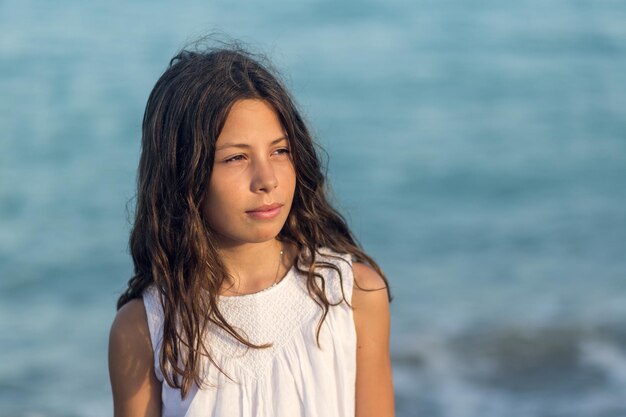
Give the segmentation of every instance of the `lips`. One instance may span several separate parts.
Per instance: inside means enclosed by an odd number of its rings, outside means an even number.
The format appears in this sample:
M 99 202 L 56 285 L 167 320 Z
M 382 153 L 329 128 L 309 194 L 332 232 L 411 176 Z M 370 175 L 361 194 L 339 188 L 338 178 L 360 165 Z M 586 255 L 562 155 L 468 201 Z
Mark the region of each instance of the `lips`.
M 271 203 L 273 204 L 268 204 L 261 206 L 258 207 L 251 210 L 245 211 L 249 213 L 254 212 L 266 212 L 274 210 L 283 206 L 283 204 L 275 203 Z
M 278 203 L 274 203 L 272 204 L 267 204 L 248 211 L 246 213 L 250 218 L 256 221 L 268 221 L 277 218 L 281 211 L 283 205 Z

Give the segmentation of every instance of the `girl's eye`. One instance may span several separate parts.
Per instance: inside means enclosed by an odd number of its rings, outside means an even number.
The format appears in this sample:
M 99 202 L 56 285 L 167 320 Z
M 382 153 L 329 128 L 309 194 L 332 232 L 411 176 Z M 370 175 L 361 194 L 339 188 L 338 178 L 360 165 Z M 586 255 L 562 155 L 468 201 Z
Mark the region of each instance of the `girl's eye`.
M 243 160 L 244 156 L 242 155 L 236 155 L 234 156 L 229 158 L 223 161 L 226 163 L 242 160 Z
M 278 149 L 274 152 L 278 152 L 280 154 L 289 154 L 290 152 L 288 148 L 282 148 Z

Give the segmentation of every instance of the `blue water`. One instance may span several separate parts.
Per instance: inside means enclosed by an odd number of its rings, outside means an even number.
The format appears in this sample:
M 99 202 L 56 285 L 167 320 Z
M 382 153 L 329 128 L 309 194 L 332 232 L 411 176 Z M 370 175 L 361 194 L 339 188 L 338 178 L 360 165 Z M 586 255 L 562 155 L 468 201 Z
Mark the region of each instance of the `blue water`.
M 132 270 L 126 246 L 138 154 L 141 119 L 148 93 L 175 51 L 188 41 L 213 29 L 219 29 L 266 51 L 285 75 L 317 137 L 330 153 L 329 172 L 336 203 L 346 215 L 361 242 L 388 274 L 394 293 L 391 343 L 399 417 L 626 416 L 626 110 L 626 4 L 618 1 L 525 0 L 516 2 L 454 0 L 307 2 L 136 2 L 22 1 L 0 1 L 0 416 L 100 417 L 112 414 L 105 347 L 116 300 Z

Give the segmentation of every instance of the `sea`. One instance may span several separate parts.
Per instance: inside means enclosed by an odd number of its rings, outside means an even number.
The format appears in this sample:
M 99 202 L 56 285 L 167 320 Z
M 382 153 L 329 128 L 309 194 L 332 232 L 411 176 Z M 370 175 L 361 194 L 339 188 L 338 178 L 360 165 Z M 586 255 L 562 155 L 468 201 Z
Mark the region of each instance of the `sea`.
M 176 51 L 210 32 L 229 36 L 270 57 L 295 97 L 318 142 L 326 151 L 331 200 L 346 218 L 362 246 L 382 266 L 392 290 L 390 339 L 397 417 L 626 417 L 626 2 L 615 0 L 441 0 L 159 1 L 0 0 L 0 417 L 103 417 L 113 415 L 107 364 L 108 332 L 115 313 L 115 302 L 133 271 L 128 249 L 143 112 L 150 90 Z

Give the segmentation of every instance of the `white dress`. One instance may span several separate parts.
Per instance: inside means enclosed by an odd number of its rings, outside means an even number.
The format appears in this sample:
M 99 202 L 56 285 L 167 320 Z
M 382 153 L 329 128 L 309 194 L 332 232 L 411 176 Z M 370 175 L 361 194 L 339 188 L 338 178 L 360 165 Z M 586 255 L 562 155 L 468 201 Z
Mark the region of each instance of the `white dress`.
M 199 388 L 194 385 L 185 400 L 181 400 L 180 391 L 169 386 L 164 380 L 159 364 L 159 352 L 162 334 L 162 311 L 156 288 L 148 287 L 143 296 L 153 348 L 155 373 L 162 384 L 162 416 L 212 417 L 340 417 L 353 417 L 355 413 L 356 339 L 352 309 L 344 302 L 335 307 L 331 306 L 320 333 L 321 350 L 316 343 L 316 329 L 322 310 L 309 295 L 306 288 L 306 277 L 292 267 L 282 280 L 274 286 L 257 293 L 239 296 L 219 297 L 218 305 L 226 320 L 251 342 L 256 344 L 273 343 L 272 347 L 265 349 L 248 348 L 216 326 L 212 327 L 207 337 L 214 359 L 234 381 L 230 380 L 214 366 L 205 361 L 203 374 L 213 386 Z M 341 284 L 347 300 L 351 302 L 353 279 L 351 255 L 337 254 L 327 249 L 322 249 L 323 256 L 316 256 L 316 262 L 325 261 L 336 265 L 342 273 L 342 284 L 335 270 L 327 268 L 317 268 L 325 280 L 327 297 L 332 303 L 342 299 Z M 329 254 L 339 255 L 341 259 L 331 258 Z

